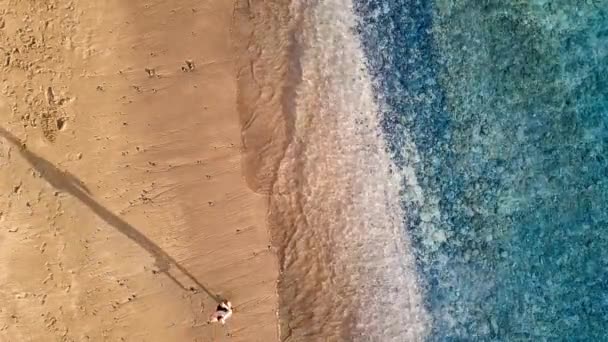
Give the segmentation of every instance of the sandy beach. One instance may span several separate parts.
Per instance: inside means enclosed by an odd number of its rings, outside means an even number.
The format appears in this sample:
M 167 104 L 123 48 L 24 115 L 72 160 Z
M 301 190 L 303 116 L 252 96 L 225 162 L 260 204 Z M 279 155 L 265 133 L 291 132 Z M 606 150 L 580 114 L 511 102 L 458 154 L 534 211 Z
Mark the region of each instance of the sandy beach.
M 247 19 L 248 2 L 182 0 L 178 1 L 52 1 L 29 2 L 0 0 L 0 268 L 0 341 L 278 341 L 277 256 L 271 245 L 266 221 L 268 200 L 258 183 L 260 166 L 250 166 L 254 157 L 241 158 L 249 140 L 241 138 L 241 126 L 246 120 L 246 100 L 238 90 L 237 76 L 248 59 L 236 55 L 248 45 L 233 41 L 246 36 L 247 27 L 233 21 Z M 206 324 L 220 297 L 230 299 L 237 309 L 226 326 Z

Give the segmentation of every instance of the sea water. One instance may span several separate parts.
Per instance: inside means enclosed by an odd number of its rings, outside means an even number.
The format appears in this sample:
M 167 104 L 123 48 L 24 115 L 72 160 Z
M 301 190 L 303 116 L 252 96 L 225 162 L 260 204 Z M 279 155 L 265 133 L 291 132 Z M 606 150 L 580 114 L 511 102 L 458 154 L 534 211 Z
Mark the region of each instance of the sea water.
M 284 339 L 302 341 L 605 341 L 608 324 L 608 1 L 526 0 L 323 0 L 313 1 L 293 0 L 290 11 L 296 26 L 293 36 L 298 79 L 290 98 L 293 132 L 273 187 L 270 206 L 280 249 L 282 274 L 279 289 Z
M 355 0 L 355 10 L 359 18 L 357 31 L 363 42 L 367 65 L 375 85 L 376 102 L 383 104 L 381 123 L 393 161 L 402 168 L 414 167 L 418 188 L 411 188 L 405 178 L 402 184 L 402 202 L 406 230 L 412 240 L 432 328 L 426 339 L 436 341 L 608 341 L 608 100 L 608 2 L 600 0 L 581 1 L 401 0 Z M 419 201 L 421 188 L 423 198 L 436 200 Z M 411 158 L 414 145 L 416 158 Z
M 391 156 L 382 131 L 380 104 L 376 101 L 360 38 L 355 30 L 356 18 L 351 0 L 328 0 L 324 1 L 293 1 L 291 9 L 293 20 L 299 24 L 294 34 L 300 78 L 293 86 L 295 90 L 292 107 L 294 117 L 292 137 L 280 166 L 271 197 L 271 213 L 280 250 L 282 271 L 279 287 L 283 325 L 282 336 L 291 341 L 415 341 L 424 339 L 428 334 L 430 317 L 424 304 L 411 242 L 403 219 L 405 215 L 400 200 L 403 179 L 409 173 L 411 186 L 417 187 L 413 169 L 397 166 Z

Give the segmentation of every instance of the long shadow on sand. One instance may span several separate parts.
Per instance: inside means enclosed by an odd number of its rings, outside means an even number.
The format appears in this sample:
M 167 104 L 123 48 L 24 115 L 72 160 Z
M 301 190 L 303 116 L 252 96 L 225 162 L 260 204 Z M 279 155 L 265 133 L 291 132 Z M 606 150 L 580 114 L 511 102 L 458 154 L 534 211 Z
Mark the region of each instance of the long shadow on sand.
M 104 221 L 135 242 L 149 253 L 155 258 L 155 266 L 159 268 L 159 272 L 163 273 L 184 290 L 189 290 L 170 273 L 171 266 L 173 266 L 185 275 L 208 295 L 219 303 L 222 298 L 213 293 L 182 266 L 173 258 L 152 241 L 128 223 L 97 202 L 91 195 L 87 187 L 76 177 L 68 172 L 62 171 L 45 159 L 28 150 L 22 141 L 0 126 L 0 135 L 18 148 L 19 152 L 41 175 L 45 180 L 58 190 L 66 192 L 78 199 Z

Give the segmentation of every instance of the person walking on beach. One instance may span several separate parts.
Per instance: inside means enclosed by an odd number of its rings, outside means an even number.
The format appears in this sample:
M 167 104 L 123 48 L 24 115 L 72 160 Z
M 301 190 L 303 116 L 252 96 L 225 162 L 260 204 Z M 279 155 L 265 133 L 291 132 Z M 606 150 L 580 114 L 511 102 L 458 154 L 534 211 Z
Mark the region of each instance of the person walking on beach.
M 218 305 L 215 312 L 211 315 L 209 322 L 210 323 L 218 322 L 218 321 L 223 325 L 224 325 L 227 319 L 232 315 L 233 309 L 231 302 L 226 300 L 222 300 Z

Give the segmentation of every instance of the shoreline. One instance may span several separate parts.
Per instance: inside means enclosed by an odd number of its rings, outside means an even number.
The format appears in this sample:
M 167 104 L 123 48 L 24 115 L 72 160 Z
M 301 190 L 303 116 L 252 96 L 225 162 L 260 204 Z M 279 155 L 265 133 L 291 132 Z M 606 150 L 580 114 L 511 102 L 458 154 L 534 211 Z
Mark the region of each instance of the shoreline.
M 300 63 L 300 48 L 298 38 L 302 17 L 294 18 L 290 12 L 291 0 L 283 0 L 271 4 L 256 0 L 238 0 L 234 11 L 234 22 L 235 50 L 238 57 L 237 68 L 237 99 L 241 128 L 241 139 L 244 151 L 243 166 L 247 183 L 255 192 L 266 195 L 267 205 L 267 223 L 273 246 L 277 253 L 277 263 L 279 271 L 277 282 L 279 339 L 283 341 L 292 341 L 294 337 L 290 324 L 299 315 L 292 311 L 295 294 L 289 292 L 288 280 L 283 276 L 286 270 L 288 237 L 295 232 L 283 217 L 294 214 L 294 208 L 283 208 L 277 211 L 276 200 L 279 178 L 279 168 L 284 162 L 288 148 L 293 143 L 295 128 L 296 90 L 302 79 L 302 71 Z
M 281 337 L 285 340 L 321 339 L 352 340 L 363 336 L 397 341 L 401 339 L 422 340 L 430 327 L 415 266 L 415 259 L 409 238 L 405 235 L 400 195 L 404 175 L 389 156 L 380 123 L 379 107 L 360 41 L 354 30 L 357 20 L 350 2 L 292 3 L 285 1 L 282 5 L 266 5 L 251 1 L 252 46 L 248 46 L 248 63 L 240 83 L 249 92 L 246 103 L 257 104 L 245 125 L 244 140 L 251 139 L 250 170 L 254 175 L 268 176 L 251 182 L 269 193 L 269 225 L 274 245 L 278 250 L 280 275 L 278 284 Z M 267 164 L 255 163 L 259 154 Z M 268 155 L 277 158 L 272 163 Z
M 241 128 L 241 137 L 244 155 L 243 166 L 248 186 L 258 193 L 270 195 L 277 176 L 278 168 L 293 134 L 294 117 L 292 105 L 288 101 L 293 101 L 295 88 L 301 77 L 299 67 L 291 64 L 299 62 L 297 58 L 292 58 L 296 44 L 294 24 L 289 12 L 290 0 L 281 0 L 279 4 L 268 5 L 262 1 L 253 0 L 237 0 L 234 11 L 234 22 L 233 26 L 234 46 L 237 57 L 237 105 Z
M 63 341 L 103 338 L 153 341 L 186 340 L 277 341 L 276 257 L 268 243 L 265 196 L 252 193 L 243 180 L 236 102 L 236 81 L 231 36 L 233 8 L 231 3 L 183 1 L 179 4 L 123 4 L 116 2 L 101 4 L 78 2 L 69 7 L 17 6 L 4 16 L 4 44 L 20 49 L 5 70 L 7 87 L 0 102 L 6 130 L 27 144 L 24 152 L 0 138 L 4 157 L 2 190 L 5 195 L 2 202 L 2 263 L 4 267 L 0 296 L 7 305 L 0 314 L 0 336 L 9 340 L 40 341 L 55 337 Z M 216 304 L 213 296 L 229 298 L 237 309 L 225 328 L 204 323 Z M 20 29 L 31 32 L 36 43 L 24 47 L 10 32 Z M 30 20 L 20 24 L 21 10 L 30 14 Z M 38 17 L 47 19 L 51 24 L 37 25 Z M 22 116 L 26 112 L 31 112 L 27 125 Z M 42 314 L 45 324 L 37 325 Z

